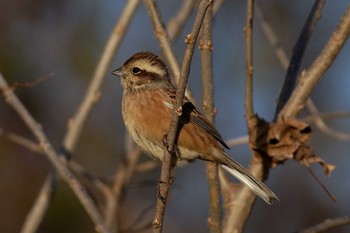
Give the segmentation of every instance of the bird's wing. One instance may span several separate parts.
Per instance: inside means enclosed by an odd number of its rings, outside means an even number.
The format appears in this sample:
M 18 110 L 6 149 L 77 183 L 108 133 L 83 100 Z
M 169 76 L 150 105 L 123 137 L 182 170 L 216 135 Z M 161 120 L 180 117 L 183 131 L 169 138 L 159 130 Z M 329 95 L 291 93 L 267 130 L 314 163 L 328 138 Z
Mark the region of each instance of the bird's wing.
M 229 149 L 229 148 L 222 137 L 213 125 L 210 123 L 208 121 L 196 108 L 189 100 L 185 99 L 185 102 L 182 108 L 182 114 L 183 114 L 185 118 L 189 116 L 189 120 L 199 126 L 212 136 L 226 148 Z
M 185 96 L 184 101 L 184 103 L 182 107 L 182 113 L 181 118 L 185 123 L 192 122 L 199 126 L 204 130 L 211 135 L 226 148 L 229 149 L 229 148 L 222 137 L 216 129 L 196 108 L 191 102 L 192 101 L 188 100 Z M 175 103 L 176 91 L 176 90 L 172 85 L 168 87 L 167 92 L 169 98 L 170 96 L 170 102 L 165 102 L 166 106 L 172 109 Z

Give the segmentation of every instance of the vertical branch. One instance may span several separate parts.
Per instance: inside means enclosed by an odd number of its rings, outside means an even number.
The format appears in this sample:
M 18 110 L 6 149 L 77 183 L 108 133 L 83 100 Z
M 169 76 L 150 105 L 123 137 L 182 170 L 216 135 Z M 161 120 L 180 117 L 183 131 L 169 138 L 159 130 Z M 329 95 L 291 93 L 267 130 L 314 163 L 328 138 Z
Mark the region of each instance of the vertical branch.
M 314 4 L 312 8 L 309 13 L 308 17 L 305 23 L 297 41 L 293 48 L 293 52 L 287 71 L 281 91 L 277 101 L 277 105 L 274 119 L 276 120 L 278 114 L 281 110 L 290 97 L 293 91 L 296 84 L 300 67 L 302 60 L 304 54 L 309 41 L 314 30 L 321 16 L 322 11 L 326 1 L 324 0 L 315 0 Z
M 254 0 L 248 0 L 247 3 L 247 12 L 246 25 L 244 29 L 245 33 L 245 37 L 246 59 L 246 84 L 245 103 L 244 101 L 246 118 L 248 119 L 254 114 L 253 105 L 253 65 L 252 38 L 253 22 L 254 4 Z
M 256 195 L 246 186 L 241 186 L 240 190 L 236 190 L 235 195 L 230 194 L 226 195 L 232 205 L 226 205 L 225 211 L 227 213 L 225 217 L 224 232 L 242 232 L 256 199 Z M 245 110 L 247 126 L 249 132 L 249 121 L 254 116 L 253 101 L 253 57 L 252 40 L 253 26 L 254 4 L 254 0 L 247 0 L 247 10 L 246 25 L 244 29 L 245 33 L 246 61 L 246 85 Z M 265 176 L 265 168 L 262 157 L 256 152 L 252 151 L 253 155 L 253 159 L 250 165 L 249 170 L 257 179 L 262 180 Z
M 158 187 L 158 196 L 156 206 L 156 211 L 153 223 L 153 232 L 162 232 L 163 222 L 165 210 L 166 202 L 170 185 L 170 176 L 171 164 L 172 156 L 175 156 L 175 151 L 176 133 L 178 129 L 179 121 L 180 115 L 181 117 L 183 100 L 190 70 L 191 61 L 195 45 L 206 11 L 208 7 L 212 2 L 211 0 L 202 0 L 199 6 L 199 8 L 191 33 L 187 35 L 185 40 L 186 44 L 186 48 L 181 68 L 180 77 L 178 87 L 176 94 L 176 101 L 174 107 L 174 113 L 171 122 L 168 135 L 166 137 L 163 160 L 162 162 L 161 177 Z
M 213 82 L 212 59 L 212 27 L 213 9 L 213 5 L 209 5 L 208 9 L 204 19 L 203 24 L 201 31 L 201 38 L 199 46 L 201 58 L 201 73 L 202 79 L 203 101 L 202 106 L 204 114 L 210 122 L 210 123 L 214 124 L 215 109 L 214 105 L 213 94 Z M 221 201 L 220 183 L 218 173 L 219 169 L 217 164 L 210 162 L 206 162 L 206 172 L 208 181 L 209 195 L 209 215 L 208 222 L 209 228 L 211 233 L 219 233 L 222 231 L 221 226 Z

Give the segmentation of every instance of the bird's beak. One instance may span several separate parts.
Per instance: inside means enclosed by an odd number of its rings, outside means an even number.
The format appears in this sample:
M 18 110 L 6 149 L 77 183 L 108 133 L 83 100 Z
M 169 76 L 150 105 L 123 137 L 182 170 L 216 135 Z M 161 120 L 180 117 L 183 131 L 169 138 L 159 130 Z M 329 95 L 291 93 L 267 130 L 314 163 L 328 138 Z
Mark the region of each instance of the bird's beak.
M 117 77 L 121 78 L 123 77 L 123 73 L 122 68 L 119 68 L 115 70 L 111 73 L 114 75 L 119 76 Z

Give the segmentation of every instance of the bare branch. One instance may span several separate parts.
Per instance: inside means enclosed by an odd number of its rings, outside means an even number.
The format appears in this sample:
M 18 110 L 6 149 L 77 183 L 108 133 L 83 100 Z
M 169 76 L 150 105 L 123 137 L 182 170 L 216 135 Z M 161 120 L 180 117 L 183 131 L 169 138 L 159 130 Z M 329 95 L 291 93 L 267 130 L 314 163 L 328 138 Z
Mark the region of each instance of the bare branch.
M 178 13 L 174 17 L 170 19 L 167 25 L 167 30 L 170 40 L 172 41 L 176 40 L 179 36 L 183 28 L 189 17 L 196 8 L 198 1 L 196 0 L 182 0 L 182 5 L 178 11 Z
M 315 115 L 311 115 L 307 116 L 302 119 L 303 121 L 311 123 L 317 120 L 317 119 L 314 118 L 320 118 L 325 120 L 328 119 L 335 119 L 345 117 L 350 117 L 350 112 L 333 112 L 329 113 L 319 113 L 316 117 Z
M 340 217 L 331 219 L 327 219 L 320 223 L 316 225 L 309 228 L 303 230 L 298 233 L 317 233 L 326 231 L 341 226 L 350 224 L 350 217 L 348 216 L 343 216 L 345 217 Z
M 215 109 L 213 97 L 213 82 L 212 59 L 212 49 L 213 45 L 212 38 L 212 29 L 213 9 L 213 5 L 210 5 L 205 16 L 203 23 L 199 45 L 201 61 L 202 90 L 203 96 L 203 101 L 202 106 L 204 114 L 211 123 L 214 124 L 215 114 Z M 212 162 L 206 162 L 206 172 L 208 181 L 209 195 L 209 215 L 208 222 L 209 228 L 211 233 L 222 233 L 221 218 L 221 200 L 220 183 L 218 173 L 219 168 L 217 164 Z
M 327 134 L 339 140 L 346 140 L 344 141 L 350 140 L 350 135 L 349 133 L 345 133 L 334 130 L 327 126 L 327 124 L 323 121 L 321 117 L 319 117 L 319 112 L 314 103 L 309 99 L 308 99 L 306 105 L 307 103 L 308 111 L 310 112 L 311 116 L 314 116 L 314 122 L 319 129 L 326 134 Z
M 289 62 L 289 60 L 278 39 L 270 24 L 261 4 L 260 1 L 256 1 L 256 12 L 259 19 L 258 22 L 259 22 L 266 37 L 271 46 L 274 50 L 275 53 L 283 68 L 287 70 Z
M 235 184 L 235 185 L 229 185 L 224 193 L 225 199 L 225 216 L 224 223 L 223 232 L 227 233 L 236 232 L 238 233 L 243 231 L 244 226 L 248 218 L 253 207 L 253 205 L 256 199 L 256 195 L 249 188 L 245 186 Z M 265 171 L 265 166 L 261 156 L 254 153 L 253 159 L 248 170 L 252 174 L 258 179 L 261 180 L 266 176 Z
M 93 201 L 87 193 L 85 189 L 75 177 L 73 173 L 69 170 L 63 161 L 61 160 L 44 133 L 40 124 L 34 120 L 28 111 L 9 87 L 6 81 L 0 72 L 0 89 L 6 101 L 18 114 L 27 125 L 33 133 L 39 142 L 42 149 L 47 157 L 55 167 L 61 176 L 64 181 L 70 186 L 80 201 L 94 223 L 97 231 L 100 232 L 109 232 L 106 226 L 102 217 L 96 207 Z
M 275 115 L 276 120 L 279 113 L 283 107 L 290 97 L 293 91 L 298 78 L 298 74 L 300 69 L 301 62 L 307 46 L 313 32 L 321 16 L 322 11 L 326 1 L 324 0 L 316 0 L 313 6 L 310 11 L 307 19 L 305 23 L 297 41 L 293 48 L 293 52 L 286 75 L 277 103 Z
M 71 156 L 74 152 L 78 140 L 82 129 L 94 105 L 98 100 L 100 96 L 100 88 L 102 85 L 104 78 L 115 52 L 119 46 L 132 17 L 136 10 L 140 0 L 129 0 L 106 45 L 102 56 L 96 69 L 88 90 L 83 101 L 78 110 L 75 117 L 70 120 L 68 130 L 64 138 L 63 145 L 64 154 L 63 158 L 68 155 Z M 48 186 L 46 182 L 43 186 L 47 188 L 47 191 L 43 187 L 41 192 L 45 192 L 48 194 L 52 194 L 49 189 L 53 184 Z M 40 222 L 37 220 L 30 220 L 29 216 L 28 216 L 25 221 L 34 222 Z M 33 217 L 44 216 L 44 213 L 31 216 Z M 56 177 L 54 169 L 50 177 Z M 41 205 L 43 212 L 48 208 Z M 46 180 L 50 180 L 52 182 L 56 181 L 53 179 L 46 178 Z M 39 208 L 33 206 L 36 210 L 37 213 Z M 32 232 L 37 232 L 34 228 Z M 39 203 L 38 199 L 35 203 Z M 49 202 L 45 203 L 49 205 Z
M 56 176 L 55 178 L 56 173 L 54 172 L 49 175 L 48 175 L 45 180 L 44 184 L 41 189 L 37 198 L 31 210 L 27 215 L 24 223 L 21 230 L 21 233 L 29 233 L 36 232 L 43 218 L 45 213 L 50 205 L 55 188 L 56 184 L 55 179 L 56 181 Z
M 100 90 L 105 76 L 108 71 L 109 67 L 116 52 L 119 47 L 128 27 L 131 20 L 138 6 L 139 6 L 140 0 L 129 0 L 121 14 L 118 21 L 109 38 L 105 46 L 101 57 L 94 73 L 92 80 L 83 100 L 75 116 L 70 120 L 69 127 L 69 133 L 65 136 L 63 144 L 65 148 L 65 150 L 71 153 L 75 147 L 81 131 L 94 105 L 99 99 L 101 95 Z
M 248 0 L 247 3 L 247 12 L 246 25 L 244 29 L 245 33 L 245 37 L 246 59 L 246 85 L 245 100 L 244 102 L 246 118 L 248 119 L 254 114 L 253 103 L 253 68 L 252 37 L 253 24 L 254 8 L 254 0 Z
M 226 144 L 230 147 L 234 147 L 239 145 L 246 144 L 249 142 L 249 138 L 248 135 L 244 135 L 246 136 L 243 136 L 235 138 L 230 139 L 225 141 Z
M 120 221 L 116 222 L 116 219 L 120 219 L 122 215 L 121 210 L 121 203 L 122 203 L 125 185 L 129 183 L 136 169 L 137 164 L 141 155 L 141 150 L 133 142 L 131 137 L 128 132 L 125 137 L 126 149 L 126 161 L 120 164 L 117 169 L 114 180 L 112 189 L 113 193 L 113 200 L 109 203 L 107 203 L 107 207 L 105 212 L 105 216 L 106 222 L 110 229 L 115 230 L 115 224 L 117 224 L 120 233 L 122 229 L 122 222 Z
M 233 186 L 227 186 L 225 193 L 225 209 L 226 213 L 224 221 L 224 232 L 228 233 L 231 232 L 242 232 L 248 218 L 255 202 L 256 196 L 247 186 L 243 186 L 240 184 L 238 190 L 237 185 Z M 247 0 L 247 10 L 246 25 L 244 29 L 245 33 L 246 59 L 246 94 L 244 103 L 247 127 L 249 131 L 249 122 L 253 116 L 254 112 L 253 105 L 253 61 L 252 36 L 254 9 L 254 0 Z M 249 170 L 257 179 L 262 180 L 266 177 L 266 168 L 263 159 L 260 154 L 252 150 L 253 155 L 253 159 L 250 165 Z
M 265 35 L 268 40 L 283 68 L 287 70 L 289 62 L 288 58 L 285 52 L 281 46 L 277 37 L 275 33 L 271 27 L 261 5 L 259 1 L 257 1 L 257 15 L 263 31 Z M 320 130 L 325 133 L 340 140 L 350 140 L 350 134 L 339 132 L 330 128 L 325 122 L 322 117 L 311 98 L 309 98 L 306 103 L 306 109 L 310 112 L 311 116 L 309 117 L 313 118 L 313 121 Z
M 279 114 L 279 118 L 283 117 L 287 118 L 296 116 L 303 108 L 311 92 L 316 84 L 320 79 L 324 73 L 329 67 L 332 63 L 344 44 L 350 32 L 350 6 L 348 6 L 345 13 L 333 34 L 322 51 L 319 55 L 315 60 L 311 66 L 306 72 L 302 72 L 300 80 L 291 97 L 286 104 Z
M 221 8 L 223 4 L 225 1 L 226 0 L 216 0 L 214 1 L 213 10 L 213 15 L 216 15 Z
M 202 0 L 199 6 L 199 8 L 192 30 L 190 34 L 186 36 L 186 48 L 182 64 L 181 69 L 178 87 L 176 94 L 176 101 L 174 107 L 174 112 L 168 134 L 166 140 L 166 144 L 164 150 L 164 154 L 162 163 L 161 180 L 158 187 L 158 195 L 156 207 L 156 211 L 153 223 L 153 232 L 162 232 L 164 214 L 167 197 L 170 185 L 170 181 L 171 159 L 174 154 L 175 156 L 175 149 L 176 133 L 178 129 L 179 119 L 179 115 L 181 115 L 181 111 L 186 87 L 189 74 L 190 70 L 191 61 L 194 49 L 198 36 L 206 11 L 208 7 L 213 1 L 207 0 Z
M 170 71 L 177 82 L 179 81 L 180 73 L 180 67 L 174 52 L 172 48 L 171 41 L 171 40 L 167 32 L 160 14 L 159 10 L 155 1 L 153 0 L 144 0 L 144 3 L 146 7 L 154 28 L 155 35 L 158 40 L 159 44 L 166 59 L 168 63 Z M 187 88 L 186 91 L 186 96 L 194 103 L 196 102 L 195 101 L 191 93 Z

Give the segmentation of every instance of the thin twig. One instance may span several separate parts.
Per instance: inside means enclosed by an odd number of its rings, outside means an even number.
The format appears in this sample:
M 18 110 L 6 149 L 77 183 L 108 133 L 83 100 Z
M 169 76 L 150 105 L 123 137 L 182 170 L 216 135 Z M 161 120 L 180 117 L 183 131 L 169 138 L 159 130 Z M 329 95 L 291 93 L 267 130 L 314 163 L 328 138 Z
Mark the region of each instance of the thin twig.
M 121 163 L 116 170 L 115 176 L 112 189 L 113 193 L 113 200 L 108 206 L 104 214 L 107 224 L 112 231 L 116 231 L 116 224 L 117 226 L 118 232 L 122 232 L 123 228 L 121 218 L 122 215 L 121 210 L 121 205 L 123 198 L 125 186 L 129 183 L 136 169 L 137 164 L 141 155 L 141 150 L 134 144 L 130 135 L 126 133 L 125 139 L 126 147 L 126 161 Z
M 175 149 L 176 133 L 178 129 L 179 120 L 179 116 L 181 115 L 183 100 L 184 96 L 190 69 L 191 61 L 194 49 L 198 36 L 206 11 L 208 7 L 213 1 L 207 0 L 202 0 L 199 6 L 199 8 L 192 30 L 190 34 L 186 36 L 186 48 L 181 68 L 180 77 L 178 87 L 176 94 L 176 101 L 174 107 L 174 112 L 168 134 L 166 138 L 166 145 L 164 149 L 164 154 L 162 163 L 161 178 L 158 188 L 158 196 L 156 206 L 156 211 L 153 223 L 153 232 L 162 232 L 163 222 L 164 215 L 167 197 L 170 185 L 170 181 L 171 159 L 175 154 Z
M 36 232 L 38 228 L 51 201 L 52 195 L 54 192 L 56 184 L 56 182 L 54 182 L 56 173 L 50 173 L 50 175 L 46 177 L 45 181 L 33 206 L 29 213 L 27 215 L 24 223 L 21 230 L 21 233 L 29 233 Z
M 253 64 L 252 33 L 253 27 L 254 5 L 254 0 L 248 0 L 247 3 L 247 10 L 246 25 L 244 29 L 245 33 L 246 63 L 246 88 L 244 105 L 245 107 L 245 114 L 247 119 L 248 119 L 254 114 L 253 103 Z
M 164 26 L 163 21 L 161 17 L 160 12 L 156 3 L 155 0 L 144 0 L 144 3 L 146 7 L 154 28 L 155 35 L 158 40 L 160 46 L 169 66 L 170 71 L 173 76 L 174 77 L 176 82 L 179 82 L 180 72 L 180 67 L 172 47 L 171 40 L 165 27 Z M 186 89 L 186 96 L 194 103 L 196 102 L 195 101 L 189 89 Z
M 27 149 L 40 155 L 45 156 L 44 152 L 40 146 L 35 142 L 22 136 L 12 133 L 7 132 L 0 128 L 0 136 L 3 137 L 16 144 L 22 146 Z M 103 189 L 107 189 L 107 186 L 96 177 L 90 173 L 81 165 L 72 159 L 71 158 L 67 164 L 72 171 L 77 175 L 80 177 L 86 177 L 89 179 L 93 186 L 97 187 L 97 188 L 103 186 L 102 190 Z
M 298 74 L 300 70 L 301 63 L 307 46 L 313 32 L 321 16 L 322 11 L 326 1 L 324 0 L 315 0 L 314 4 L 310 11 L 307 19 L 305 23 L 297 41 L 293 48 L 293 52 L 282 88 L 279 96 L 277 100 L 277 104 L 275 114 L 275 121 L 279 113 L 292 94 L 298 78 Z
M 169 37 L 171 41 L 174 41 L 179 37 L 182 30 L 189 17 L 193 12 L 196 8 L 198 3 L 198 0 L 183 0 L 180 9 L 179 9 L 177 14 L 169 20 L 167 26 L 167 30 Z
M 58 171 L 62 178 L 72 189 L 78 198 L 90 217 L 94 223 L 97 231 L 100 232 L 109 232 L 105 224 L 103 219 L 93 201 L 84 188 L 76 178 L 73 173 L 69 170 L 63 161 L 59 158 L 58 154 L 54 149 L 42 129 L 42 127 L 39 123 L 35 121 L 28 111 L 9 87 L 6 81 L 0 72 L 0 88 L 4 97 L 6 101 L 18 114 L 31 130 L 39 142 L 42 149 L 47 157 Z
M 249 138 L 248 135 L 244 135 L 246 136 L 241 136 L 239 137 L 226 140 L 225 143 L 230 147 L 234 147 L 239 145 L 246 144 L 249 142 Z
M 346 141 L 350 140 L 350 135 L 349 133 L 345 133 L 334 130 L 329 127 L 325 123 L 319 115 L 319 112 L 314 103 L 308 99 L 307 103 L 308 109 L 309 113 L 310 111 L 311 116 L 315 116 L 314 121 L 314 122 L 319 129 L 324 133 L 333 137 L 339 140 L 343 140 Z
M 140 0 L 129 0 L 126 5 L 119 18 L 117 23 L 114 28 L 105 46 L 101 57 L 95 71 L 88 89 L 84 97 L 84 99 L 77 112 L 75 116 L 70 120 L 69 127 L 69 133 L 65 136 L 63 145 L 65 146 L 65 150 L 71 152 L 75 146 L 79 137 L 76 135 L 79 135 L 94 105 L 99 99 L 101 95 L 100 90 L 106 74 L 114 57 L 116 52 L 120 45 L 132 18 L 138 6 L 139 6 Z
M 308 228 L 301 231 L 298 232 L 300 233 L 317 233 L 324 232 L 331 229 L 345 225 L 349 225 L 350 223 L 350 217 L 348 216 L 343 216 L 345 217 L 340 217 L 331 219 L 327 219 L 320 223 L 314 226 Z
M 163 23 L 163 21 L 161 17 L 160 12 L 156 3 L 154 0 L 144 0 L 144 4 L 147 10 L 153 25 L 154 30 L 156 38 L 157 38 L 161 49 L 169 66 L 170 71 L 172 75 L 176 78 L 178 78 L 180 73 L 180 68 L 176 58 L 175 53 L 172 48 L 171 41 L 166 29 Z
M 279 118 L 285 117 L 283 118 L 295 117 L 303 108 L 305 104 L 313 89 L 322 76 L 325 72 L 330 66 L 338 54 L 347 39 L 350 32 L 350 6 L 348 6 L 341 20 L 336 29 L 324 48 L 307 71 L 302 73 L 299 82 L 288 101 L 284 107 L 279 114 Z
M 213 15 L 216 15 L 218 13 L 222 6 L 225 1 L 226 0 L 216 0 L 214 1 L 213 10 Z
M 329 113 L 320 113 L 316 116 L 314 115 L 310 115 L 303 118 L 302 120 L 306 122 L 311 123 L 317 120 L 316 118 L 320 118 L 324 120 L 328 119 L 332 119 L 345 118 L 349 118 L 350 116 L 350 112 L 331 112 Z
M 256 195 L 247 187 L 240 184 L 240 190 L 236 187 L 228 189 L 227 187 L 225 190 L 225 213 L 226 211 L 223 230 L 228 233 L 231 232 L 235 232 L 239 233 L 243 231 L 243 229 L 252 209 L 254 203 L 256 199 Z M 246 94 L 244 103 L 247 127 L 250 119 L 254 115 L 253 102 L 253 54 L 252 43 L 254 8 L 254 0 L 247 0 L 247 10 L 246 25 L 244 29 L 245 33 L 246 61 Z M 249 170 L 257 179 L 262 180 L 266 176 L 262 157 L 255 151 L 252 151 L 253 155 L 253 159 L 250 165 Z
M 199 45 L 201 61 L 201 69 L 203 97 L 202 109 L 204 114 L 211 123 L 214 124 L 215 118 L 215 109 L 213 97 L 213 92 L 212 49 L 213 45 L 212 38 L 212 29 L 213 9 L 213 5 L 210 5 L 205 16 L 203 23 Z M 211 233 L 222 233 L 221 218 L 221 196 L 220 183 L 218 173 L 219 169 L 217 164 L 212 162 L 206 162 L 206 172 L 208 181 L 209 195 L 209 215 L 208 222 L 209 228 Z
M 256 1 L 256 10 L 255 10 L 257 17 L 258 15 L 258 19 L 257 21 L 259 22 L 263 32 L 276 55 L 281 64 L 283 68 L 287 70 L 289 62 L 289 60 L 278 39 L 275 32 L 273 30 L 267 17 L 267 16 L 262 7 L 260 1 Z
M 152 223 L 151 221 L 147 221 L 143 226 L 136 228 L 142 221 L 142 219 L 146 218 L 148 213 L 151 211 L 153 211 L 154 203 L 152 203 L 147 206 L 141 211 L 139 213 L 135 218 L 128 228 L 127 228 L 120 232 L 136 232 L 147 229 L 152 227 Z

